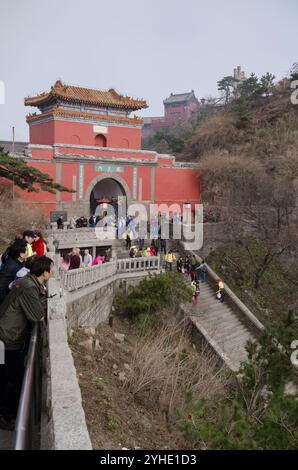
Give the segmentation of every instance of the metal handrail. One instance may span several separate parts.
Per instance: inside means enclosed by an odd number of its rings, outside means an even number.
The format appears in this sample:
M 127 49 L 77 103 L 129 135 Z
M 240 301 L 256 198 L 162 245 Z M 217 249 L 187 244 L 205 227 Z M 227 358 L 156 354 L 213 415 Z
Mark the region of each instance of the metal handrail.
M 35 324 L 32 331 L 31 335 L 27 360 L 20 397 L 13 441 L 13 450 L 24 450 L 32 448 L 32 430 L 30 429 L 32 416 L 35 412 L 36 402 L 34 394 L 34 390 L 36 374 L 39 331 L 38 324 Z

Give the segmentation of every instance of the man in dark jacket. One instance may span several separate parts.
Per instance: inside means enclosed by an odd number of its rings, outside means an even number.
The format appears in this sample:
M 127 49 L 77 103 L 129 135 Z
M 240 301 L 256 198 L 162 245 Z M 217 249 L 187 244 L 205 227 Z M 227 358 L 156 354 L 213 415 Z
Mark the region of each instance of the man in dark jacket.
M 57 227 L 58 229 L 62 229 L 63 231 L 64 227 L 64 219 L 62 214 L 57 220 Z
M 89 218 L 89 223 L 90 227 L 95 228 L 98 222 L 98 219 L 95 214 L 93 215 Z
M 9 248 L 7 254 L 7 259 L 1 267 L 0 274 L 0 304 L 2 303 L 9 292 L 9 288 L 8 287 L 11 282 L 15 280 L 16 274 L 24 265 L 24 263 L 27 257 L 27 241 L 21 239 L 15 241 Z
M 51 277 L 53 264 L 52 260 L 44 256 L 36 259 L 30 269 L 30 273 L 21 280 L 18 288 L 12 290 L 0 306 L 0 339 L 5 347 L 5 364 L 0 365 L 0 427 L 8 429 L 11 420 L 15 419 L 17 412 L 18 404 L 24 373 L 24 359 L 27 342 L 31 324 L 42 320 L 46 314 L 47 308 L 46 291 L 44 283 Z

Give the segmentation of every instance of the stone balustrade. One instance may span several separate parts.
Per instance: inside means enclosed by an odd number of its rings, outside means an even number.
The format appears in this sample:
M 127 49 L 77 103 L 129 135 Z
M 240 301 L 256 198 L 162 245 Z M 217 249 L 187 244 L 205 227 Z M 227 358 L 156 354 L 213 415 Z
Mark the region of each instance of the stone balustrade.
M 109 278 L 119 273 L 129 273 L 154 270 L 156 271 L 160 270 L 160 256 L 155 256 L 153 257 L 149 257 L 129 258 L 121 259 L 91 267 L 81 268 L 68 271 L 60 271 L 61 287 L 66 291 L 70 292 L 87 286 L 91 284 L 96 283 Z
M 116 274 L 117 270 L 117 264 L 116 260 L 111 262 L 97 265 L 98 266 L 86 267 L 72 270 L 68 271 L 61 271 L 60 275 L 61 277 L 61 286 L 64 290 L 68 291 L 72 291 L 106 279 Z
M 119 259 L 117 261 L 117 273 L 130 272 L 138 271 L 159 270 L 160 268 L 160 256 L 151 256 L 149 257 L 143 257 Z

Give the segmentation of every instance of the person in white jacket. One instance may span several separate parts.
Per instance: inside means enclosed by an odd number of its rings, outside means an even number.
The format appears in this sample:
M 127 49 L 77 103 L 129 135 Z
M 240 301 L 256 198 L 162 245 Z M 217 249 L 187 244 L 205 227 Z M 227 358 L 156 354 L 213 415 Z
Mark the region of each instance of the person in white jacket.
M 92 265 L 92 256 L 90 254 L 88 249 L 85 249 L 84 252 L 83 263 L 84 267 L 91 267 Z

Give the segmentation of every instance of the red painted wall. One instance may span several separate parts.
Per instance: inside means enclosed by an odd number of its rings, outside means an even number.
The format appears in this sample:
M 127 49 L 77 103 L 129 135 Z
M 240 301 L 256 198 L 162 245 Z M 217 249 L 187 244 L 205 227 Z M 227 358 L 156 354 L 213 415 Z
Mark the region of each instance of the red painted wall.
M 77 122 L 57 120 L 46 121 L 34 124 L 30 123 L 30 144 L 41 144 L 48 145 L 54 143 L 93 146 L 95 145 L 95 138 L 97 134 L 93 131 L 93 126 L 98 124 L 93 124 L 81 122 Z M 140 128 L 120 126 L 115 125 L 110 127 L 107 122 L 108 133 L 105 135 L 107 139 L 107 147 L 118 148 L 129 148 L 139 150 L 141 147 L 141 130 Z
M 49 149 L 38 148 L 34 148 L 31 150 L 32 154 L 32 158 L 37 159 L 52 159 L 54 155 L 54 151 Z
M 80 140 L 79 145 L 94 146 L 95 144 L 95 140 L 96 134 L 93 129 L 93 124 L 81 122 L 61 121 L 55 121 L 55 142 L 62 144 L 75 144 L 78 137 Z M 107 124 L 108 133 L 104 134 L 107 140 L 107 147 L 118 148 L 127 148 L 127 144 L 131 149 L 140 149 L 141 145 L 141 129 L 137 128 L 131 128 L 116 126 L 108 126 Z
M 54 128 L 53 121 L 47 121 L 49 122 L 44 122 L 33 124 L 34 123 L 29 124 L 29 140 L 31 144 L 35 144 L 50 145 L 54 144 L 55 142 Z
M 137 198 L 139 198 L 139 179 L 142 178 L 142 201 L 150 201 L 151 199 L 151 167 L 138 167 L 137 182 Z
M 97 150 L 93 149 L 83 149 L 79 148 L 76 150 L 75 148 L 71 149 L 66 147 L 59 147 L 59 153 L 67 154 L 71 154 L 75 153 L 99 157 L 116 157 L 120 159 L 136 158 L 147 161 L 148 160 L 155 160 L 156 154 L 149 151 L 145 153 L 133 153 L 128 151 L 126 152 L 117 152 L 117 150 L 113 151 L 106 150 L 102 149 Z
M 180 203 L 189 202 L 193 204 L 200 202 L 200 179 L 197 171 L 190 169 L 185 169 L 163 168 L 158 167 L 156 171 L 155 198 L 157 203 L 164 202 L 169 203 L 182 202 Z
M 76 188 L 78 191 L 78 164 L 76 163 L 62 163 L 62 180 L 61 184 L 65 187 L 70 188 L 68 189 L 73 189 L 73 176 L 76 176 Z M 69 202 L 73 200 L 73 193 L 63 192 L 61 192 L 61 201 L 67 201 Z M 78 193 L 76 193 L 76 201 L 78 198 Z

